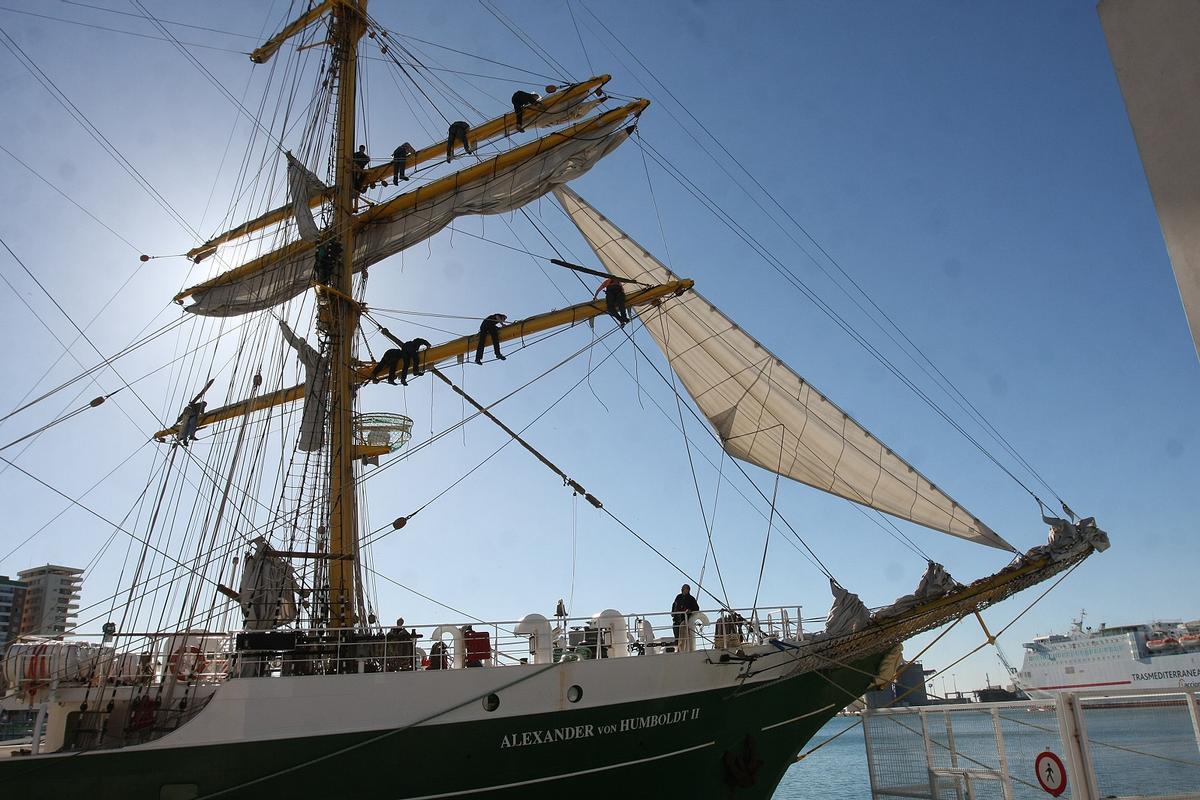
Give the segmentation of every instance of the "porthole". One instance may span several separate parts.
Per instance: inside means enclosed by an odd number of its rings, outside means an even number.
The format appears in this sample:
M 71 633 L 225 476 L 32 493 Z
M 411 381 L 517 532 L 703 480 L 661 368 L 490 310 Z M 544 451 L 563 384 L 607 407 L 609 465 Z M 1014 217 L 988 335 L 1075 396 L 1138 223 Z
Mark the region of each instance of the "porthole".
M 483 697 L 482 704 L 485 711 L 492 712 L 498 709 L 500 705 L 500 699 L 497 694 L 493 693 Z
M 571 685 L 567 691 L 567 699 L 572 703 L 577 703 L 582 699 L 583 691 L 579 685 Z

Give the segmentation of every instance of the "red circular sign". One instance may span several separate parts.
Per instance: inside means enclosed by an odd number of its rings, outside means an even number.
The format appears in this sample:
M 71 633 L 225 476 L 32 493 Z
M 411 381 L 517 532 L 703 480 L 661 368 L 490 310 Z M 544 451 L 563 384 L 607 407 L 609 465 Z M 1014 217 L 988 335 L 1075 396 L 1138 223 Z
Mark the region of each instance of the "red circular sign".
M 1058 797 L 1065 791 L 1067 784 L 1067 775 L 1062 761 L 1054 752 L 1044 751 L 1037 756 L 1035 763 L 1035 770 L 1038 782 L 1045 791 L 1054 797 Z

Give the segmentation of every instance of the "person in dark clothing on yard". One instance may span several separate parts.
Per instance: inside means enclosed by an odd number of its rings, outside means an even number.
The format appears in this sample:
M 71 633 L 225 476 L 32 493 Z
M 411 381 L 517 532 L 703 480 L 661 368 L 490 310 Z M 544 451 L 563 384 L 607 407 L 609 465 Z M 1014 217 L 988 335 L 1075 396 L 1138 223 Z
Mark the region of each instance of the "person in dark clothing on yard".
M 389 384 L 395 385 L 396 367 L 401 365 L 401 385 L 407 385 L 407 378 L 410 368 L 414 377 L 424 374 L 420 367 L 420 347 L 430 348 L 432 343 L 422 338 L 418 338 L 408 341 L 400 340 L 392 335 L 385 327 L 380 330 L 386 336 L 400 346 L 387 350 L 380 359 L 372 373 L 370 378 L 373 383 L 378 383 L 383 373 L 387 371 Z
M 674 600 L 671 608 L 674 633 L 677 644 L 685 627 L 688 625 L 688 618 L 691 613 L 699 612 L 699 606 L 695 597 L 690 594 L 690 585 L 683 584 L 680 592 Z
M 545 110 L 541 103 L 541 98 L 539 94 L 522 91 L 517 91 L 512 96 L 512 103 L 516 119 L 517 130 L 523 133 L 524 129 L 523 120 L 524 109 L 528 107 L 536 108 L 540 110 Z
M 196 431 L 207 404 L 203 401 L 197 398 L 185 406 L 177 421 L 178 430 L 177 441 L 186 448 L 190 442 L 197 439 Z
M 422 338 L 417 338 L 403 343 L 402 352 L 401 385 L 407 385 L 406 379 L 410 370 L 414 377 L 422 376 L 423 372 L 420 367 L 420 348 L 423 347 L 427 349 L 431 346 L 430 342 Z
M 446 160 L 449 164 L 453 157 L 453 152 L 456 141 L 461 141 L 464 151 L 469 154 L 473 152 L 468 139 L 468 135 L 470 127 L 466 121 L 456 121 L 449 126 L 447 144 L 447 156 Z
M 393 185 L 398 184 L 399 180 L 410 180 L 405 174 L 409 157 L 416 156 L 416 151 L 410 143 L 406 142 L 394 150 L 392 163 L 393 169 Z
M 622 283 L 617 279 L 610 277 L 605 280 L 597 289 L 593 297 L 595 299 L 601 291 L 605 291 L 607 313 L 617 320 L 622 327 L 629 322 L 628 312 L 626 306 L 626 297 Z
M 482 322 L 480 328 L 478 345 L 476 350 L 475 363 L 481 364 L 486 343 L 490 336 L 494 353 L 497 360 L 506 360 L 500 351 L 498 330 L 507 320 L 507 315 L 500 313 L 495 313 L 485 318 Z
M 357 152 L 353 156 L 353 178 L 355 191 L 359 193 L 363 192 L 366 187 L 366 171 L 370 164 L 370 159 L 366 151 L 366 145 L 360 145 Z

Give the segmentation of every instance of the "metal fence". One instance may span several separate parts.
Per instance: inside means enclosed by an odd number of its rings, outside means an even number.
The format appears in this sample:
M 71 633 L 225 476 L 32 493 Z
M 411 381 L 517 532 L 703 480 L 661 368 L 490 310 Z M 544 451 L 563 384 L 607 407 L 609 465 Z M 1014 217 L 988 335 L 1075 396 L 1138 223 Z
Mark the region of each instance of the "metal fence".
M 1026 800 L 1050 797 L 1035 775 L 1035 763 L 1040 753 L 1054 753 L 1065 766 L 1066 788 L 1059 796 L 1076 800 L 1200 799 L 1200 719 L 1196 688 L 1149 693 L 1135 691 L 1062 693 L 1053 700 L 928 706 L 864 711 L 863 725 L 872 797 L 942 800 Z

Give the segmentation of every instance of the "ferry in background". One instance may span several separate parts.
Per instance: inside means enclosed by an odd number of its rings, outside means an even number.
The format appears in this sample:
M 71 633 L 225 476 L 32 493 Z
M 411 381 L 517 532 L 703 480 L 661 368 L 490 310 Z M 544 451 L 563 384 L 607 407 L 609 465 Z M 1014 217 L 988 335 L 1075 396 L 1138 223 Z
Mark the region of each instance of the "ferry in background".
M 1024 645 L 1024 661 L 1021 669 L 1012 673 L 1015 684 L 1033 699 L 1045 699 L 1060 691 L 1106 688 L 1158 690 L 1200 686 L 1200 619 L 1188 622 L 1160 621 L 1111 627 L 1101 623 L 1098 629 L 1084 628 L 1082 613 L 1067 635 L 1055 634 L 1038 637 Z

